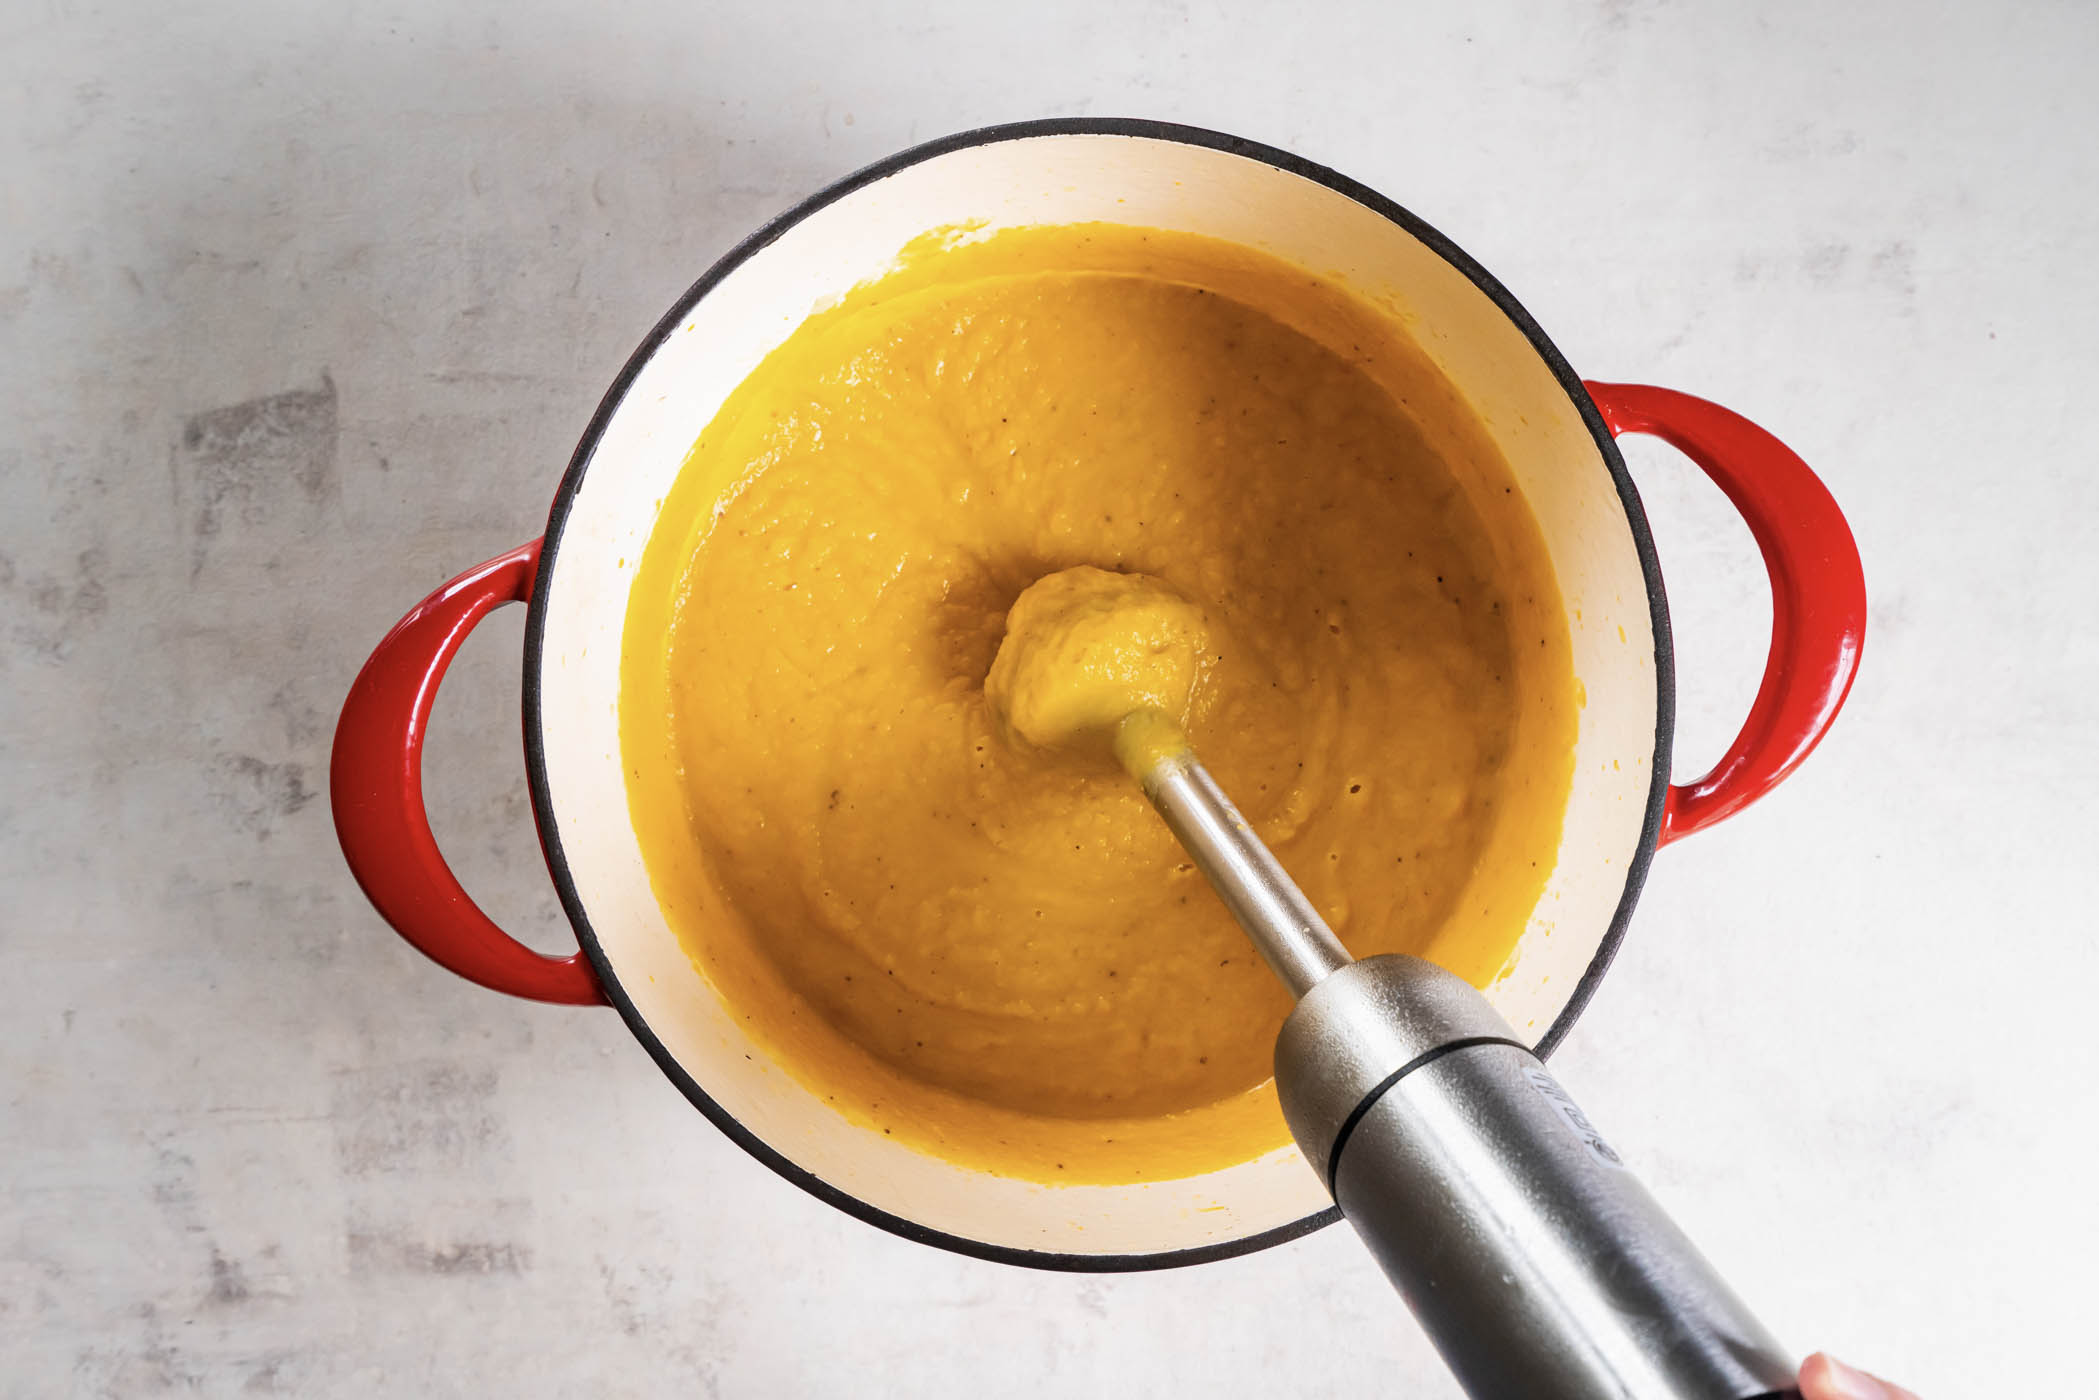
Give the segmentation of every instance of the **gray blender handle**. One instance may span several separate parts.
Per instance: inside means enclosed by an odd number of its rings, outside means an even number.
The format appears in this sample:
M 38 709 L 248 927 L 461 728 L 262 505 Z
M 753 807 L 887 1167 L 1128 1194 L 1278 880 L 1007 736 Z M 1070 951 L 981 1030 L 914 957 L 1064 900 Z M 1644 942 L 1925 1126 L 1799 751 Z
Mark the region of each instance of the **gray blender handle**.
M 1332 970 L 1304 993 L 1277 1040 L 1276 1075 L 1284 1113 L 1303 1152 L 1470 1395 L 1495 1400 L 1746 1400 L 1795 1396 L 1796 1365 L 1681 1232 L 1532 1052 L 1469 983 L 1423 959 L 1383 955 Z
M 1284 1113 L 1298 1144 L 1468 1393 L 1480 1400 L 1763 1400 L 1796 1395 L 1794 1362 L 1739 1301 L 1482 994 L 1461 978 L 1419 958 L 1386 956 L 1356 961 L 1186 746 L 1123 756 L 1153 804 L 1277 976 L 1299 1000 L 1278 1038 L 1275 1076 Z

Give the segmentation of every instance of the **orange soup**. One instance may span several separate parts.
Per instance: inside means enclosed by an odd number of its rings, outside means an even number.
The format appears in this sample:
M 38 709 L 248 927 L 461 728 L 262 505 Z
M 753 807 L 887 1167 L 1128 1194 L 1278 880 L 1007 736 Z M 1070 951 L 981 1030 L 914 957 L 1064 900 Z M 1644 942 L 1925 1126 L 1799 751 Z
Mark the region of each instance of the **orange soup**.
M 911 249 L 896 271 L 807 321 L 747 378 L 694 446 L 642 560 L 626 626 L 620 708 L 631 808 L 658 900 L 701 974 L 792 1073 L 850 1117 L 954 1161 L 1039 1180 L 1133 1182 L 1211 1170 L 1287 1142 L 1269 1081 L 1272 1044 L 1289 1001 L 1113 758 L 1010 741 L 984 687 L 1014 600 L 1038 578 L 1078 566 L 1160 579 L 1204 617 L 1205 665 L 1186 725 L 1197 751 L 1355 954 L 1423 953 L 1484 986 L 1506 965 L 1553 864 L 1570 780 L 1576 708 L 1565 624 L 1536 523 L 1473 413 L 1391 316 L 1293 265 L 1195 236 L 1092 224 L 1029 229 Z

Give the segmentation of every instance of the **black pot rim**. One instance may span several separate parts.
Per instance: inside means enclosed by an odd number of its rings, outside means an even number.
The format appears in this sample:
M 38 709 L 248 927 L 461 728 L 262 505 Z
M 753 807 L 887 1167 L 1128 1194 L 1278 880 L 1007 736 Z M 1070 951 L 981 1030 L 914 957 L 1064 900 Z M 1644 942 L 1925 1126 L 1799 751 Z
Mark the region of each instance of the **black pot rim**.
M 726 1136 L 780 1176 L 831 1206 L 903 1238 L 985 1260 L 1055 1271 L 1117 1273 L 1178 1267 L 1237 1257 L 1302 1237 L 1341 1218 L 1334 1207 L 1250 1236 L 1197 1247 L 1152 1253 L 1091 1255 L 1020 1249 L 949 1234 L 893 1214 L 816 1177 L 763 1141 L 713 1099 L 657 1038 L 620 983 L 591 925 L 567 865 L 552 810 L 542 734 L 542 698 L 538 681 L 550 582 L 569 512 L 605 429 L 643 367 L 699 301 L 736 269 L 807 217 L 855 191 L 929 159 L 991 143 L 1048 136 L 1103 135 L 1169 141 L 1240 155 L 1321 184 L 1395 222 L 1469 279 L 1516 325 L 1543 359 L 1587 426 L 1618 489 L 1645 579 L 1656 646 L 1657 715 L 1653 776 L 1641 835 L 1612 922 L 1568 1001 L 1536 1047 L 1542 1057 L 1558 1047 L 1594 994 L 1622 942 L 1659 839 L 1668 784 L 1674 712 L 1673 650 L 1661 573 L 1644 510 L 1612 435 L 1580 378 L 1533 318 L 1503 285 L 1444 235 L 1387 197 L 1331 169 L 1274 147 L 1211 130 L 1155 120 L 1127 118 L 1051 118 L 984 127 L 949 135 L 906 149 L 832 183 L 758 229 L 709 268 L 663 316 L 616 376 L 579 441 L 551 507 L 527 618 L 523 682 L 524 740 L 530 796 L 546 860 L 561 902 L 609 1000 L 667 1077 Z

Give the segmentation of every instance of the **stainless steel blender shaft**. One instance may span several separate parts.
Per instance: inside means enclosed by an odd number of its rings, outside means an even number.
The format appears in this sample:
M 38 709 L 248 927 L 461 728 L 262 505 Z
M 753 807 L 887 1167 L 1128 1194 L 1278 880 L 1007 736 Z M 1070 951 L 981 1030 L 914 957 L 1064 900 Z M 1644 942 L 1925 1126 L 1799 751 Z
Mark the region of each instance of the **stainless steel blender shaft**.
M 1633 1176 L 1562 1087 L 1474 987 L 1425 960 L 1391 955 L 1355 961 L 1189 750 L 1157 754 L 1133 769 L 1150 799 L 1298 1003 L 1278 1038 L 1275 1075 L 1286 1120 L 1305 1155 L 1471 1396 L 1497 1400 L 1733 1400 L 1793 1396 L 1794 1363 Z
M 1186 749 L 1160 762 L 1140 778 L 1148 798 L 1276 974 L 1297 998 L 1351 961 L 1350 955 L 1273 855 L 1199 762 Z

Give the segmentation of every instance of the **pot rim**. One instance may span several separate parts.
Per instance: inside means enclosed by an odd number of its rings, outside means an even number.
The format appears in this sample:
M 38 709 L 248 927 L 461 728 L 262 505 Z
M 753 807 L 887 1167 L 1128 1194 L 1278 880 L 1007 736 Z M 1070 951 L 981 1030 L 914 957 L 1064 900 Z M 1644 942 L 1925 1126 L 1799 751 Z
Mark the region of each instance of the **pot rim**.
M 949 1234 L 883 1210 L 812 1174 L 758 1137 L 717 1103 L 660 1041 L 622 986 L 590 923 L 569 869 L 551 812 L 539 677 L 551 581 L 569 512 L 604 432 L 641 371 L 699 301 L 738 268 L 810 215 L 870 184 L 930 159 L 990 143 L 1039 137 L 1106 135 L 1176 142 L 1236 155 L 1278 168 L 1331 189 L 1391 220 L 1466 277 L 1522 332 L 1575 406 L 1603 458 L 1626 513 L 1647 591 L 1655 647 L 1656 729 L 1651 785 L 1639 841 L 1627 867 L 1626 883 L 1607 930 L 1565 1005 L 1535 1049 L 1542 1058 L 1558 1047 L 1594 994 L 1621 945 L 1659 840 L 1669 782 L 1675 701 L 1672 642 L 1662 578 L 1646 515 L 1613 436 L 1580 378 L 1530 314 L 1503 285 L 1447 237 L 1391 199 L 1327 167 L 1274 147 L 1214 130 L 1143 118 L 1076 117 L 1037 119 L 970 129 L 909 147 L 835 181 L 764 224 L 715 262 L 668 310 L 624 364 L 585 428 L 552 502 L 528 608 L 523 653 L 523 734 L 529 794 L 546 863 L 563 908 L 608 1000 L 667 1077 L 725 1136 L 778 1175 L 831 1206 L 900 1237 L 979 1259 L 1055 1271 L 1111 1274 L 1180 1267 L 1245 1255 L 1305 1236 L 1341 1219 L 1337 1206 L 1238 1239 L 1162 1252 L 1092 1255 L 1013 1248 Z

